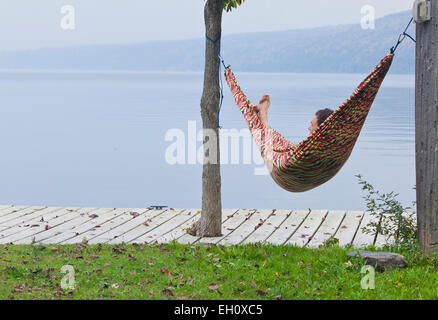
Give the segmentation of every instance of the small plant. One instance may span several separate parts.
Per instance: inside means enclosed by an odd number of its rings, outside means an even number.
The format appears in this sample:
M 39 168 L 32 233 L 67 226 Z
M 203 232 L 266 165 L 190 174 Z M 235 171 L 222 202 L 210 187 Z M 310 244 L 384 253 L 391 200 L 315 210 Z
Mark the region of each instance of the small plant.
M 411 248 L 415 246 L 417 241 L 417 228 L 415 216 L 416 212 L 410 212 L 411 207 L 405 207 L 397 200 L 398 194 L 392 192 L 383 194 L 376 190 L 371 184 L 364 180 L 363 180 L 361 175 L 356 175 L 363 190 L 367 191 L 368 193 L 364 198 L 366 202 L 367 208 L 371 215 L 377 217 L 376 221 L 370 223 L 361 229 L 366 233 L 381 234 L 387 238 L 385 240 L 394 239 L 395 244 L 404 248 Z M 412 205 L 416 205 L 414 201 Z

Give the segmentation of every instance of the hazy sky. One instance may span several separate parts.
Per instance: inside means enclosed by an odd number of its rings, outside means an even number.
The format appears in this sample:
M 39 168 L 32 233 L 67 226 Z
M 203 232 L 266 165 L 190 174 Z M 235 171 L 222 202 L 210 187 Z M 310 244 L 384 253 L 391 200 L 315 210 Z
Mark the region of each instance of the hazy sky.
M 129 43 L 156 40 L 169 40 L 202 37 L 204 33 L 203 14 L 204 0 L 37 0 L 0 0 L 0 50 L 12 50 L 54 46 L 63 46 L 83 44 L 116 43 Z M 224 13 L 223 34 L 303 28 L 360 22 L 362 16 L 361 9 L 364 5 L 374 5 L 377 18 L 388 14 L 410 9 L 414 0 L 313 0 L 309 1 L 287 0 L 247 0 L 242 7 L 231 13 Z M 75 10 L 75 30 L 65 30 L 61 29 L 61 8 L 65 5 L 72 5 Z

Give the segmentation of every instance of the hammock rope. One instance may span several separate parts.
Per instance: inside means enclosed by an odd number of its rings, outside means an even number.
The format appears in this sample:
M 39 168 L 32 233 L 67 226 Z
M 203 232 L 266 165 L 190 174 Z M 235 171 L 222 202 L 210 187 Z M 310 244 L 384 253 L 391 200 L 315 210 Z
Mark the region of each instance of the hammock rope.
M 411 18 L 408 24 L 403 32 L 403 33 L 400 34 L 397 42 L 395 46 L 390 49 L 391 54 L 392 53 L 396 53 L 395 52 L 399 45 L 403 42 L 406 37 L 410 38 L 415 44 L 416 42 L 416 40 L 411 36 L 407 33 L 407 31 L 409 27 L 413 21 L 413 18 Z
M 223 88 L 222 77 L 218 76 L 220 75 L 221 67 L 221 62 L 225 69 L 227 68 L 227 67 L 220 53 L 217 43 L 221 38 L 220 34 L 216 40 L 214 40 L 207 35 L 206 34 L 206 39 L 210 41 L 213 44 L 218 56 L 219 61 L 218 64 L 217 70 L 215 76 L 215 81 L 219 89 L 220 93 L 220 100 L 217 119 L 217 128 L 221 129 L 220 122 L 220 112 L 222 107 L 224 95 L 223 92 Z M 219 82 L 218 78 L 220 78 Z

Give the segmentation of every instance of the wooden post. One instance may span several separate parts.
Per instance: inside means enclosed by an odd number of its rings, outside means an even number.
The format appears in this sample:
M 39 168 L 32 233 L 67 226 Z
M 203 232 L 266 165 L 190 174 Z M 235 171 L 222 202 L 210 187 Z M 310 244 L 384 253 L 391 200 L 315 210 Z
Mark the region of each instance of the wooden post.
M 416 182 L 417 204 L 418 234 L 418 240 L 421 247 L 426 253 L 438 253 L 438 247 L 438 0 L 431 0 L 432 15 L 430 21 L 417 24 L 416 39 L 416 91 L 415 95 L 416 104 L 415 119 L 416 133 Z

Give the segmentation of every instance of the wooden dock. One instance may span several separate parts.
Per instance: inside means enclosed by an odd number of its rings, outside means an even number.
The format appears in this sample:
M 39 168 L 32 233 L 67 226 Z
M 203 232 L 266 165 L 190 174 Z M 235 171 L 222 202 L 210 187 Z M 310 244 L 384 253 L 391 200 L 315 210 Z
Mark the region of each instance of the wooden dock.
M 200 209 L 167 209 L 159 210 L 147 208 L 71 208 L 31 206 L 0 206 L 0 244 L 28 244 L 33 243 L 72 244 L 87 240 L 89 244 L 104 243 L 168 243 L 174 240 L 180 243 L 189 244 L 194 243 L 228 245 L 262 242 L 278 245 L 290 244 L 315 248 L 331 237 L 338 239 L 341 246 L 351 245 L 361 247 L 373 244 L 378 247 L 384 245 L 386 238 L 365 233 L 361 229 L 373 220 L 369 212 L 320 210 L 228 209 L 223 210 L 223 236 L 212 238 L 200 238 L 189 235 L 186 231 L 200 216 Z

